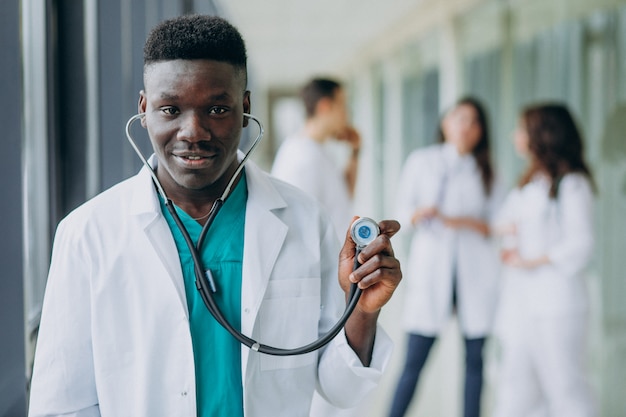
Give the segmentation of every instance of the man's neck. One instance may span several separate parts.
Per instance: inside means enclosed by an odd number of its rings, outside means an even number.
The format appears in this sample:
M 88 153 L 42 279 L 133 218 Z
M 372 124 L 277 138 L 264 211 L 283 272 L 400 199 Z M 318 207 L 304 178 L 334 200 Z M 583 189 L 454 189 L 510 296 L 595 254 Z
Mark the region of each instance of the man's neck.
M 310 119 L 306 121 L 303 130 L 303 134 L 308 137 L 319 143 L 323 143 L 327 141 L 330 137 L 330 132 L 316 120 L 314 119 Z
M 161 177 L 160 179 L 165 189 L 167 196 L 176 205 L 193 218 L 198 220 L 202 225 L 206 221 L 206 217 L 216 200 L 221 197 L 234 171 L 235 166 L 228 171 L 215 183 L 202 189 L 194 190 L 188 189 L 178 186 L 173 186 L 170 181 L 165 180 Z M 232 185 L 231 193 L 241 179 L 243 173 L 242 171 Z

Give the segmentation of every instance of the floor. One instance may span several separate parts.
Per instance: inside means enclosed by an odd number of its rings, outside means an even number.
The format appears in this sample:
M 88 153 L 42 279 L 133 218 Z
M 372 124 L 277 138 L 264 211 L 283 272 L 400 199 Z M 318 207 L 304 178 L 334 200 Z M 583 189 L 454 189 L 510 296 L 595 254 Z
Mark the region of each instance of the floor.
M 429 359 L 424 369 L 419 386 L 408 413 L 406 417 L 461 417 L 461 408 L 463 369 L 463 361 L 462 340 L 459 330 L 457 321 L 453 318 L 434 346 Z M 396 382 L 403 365 L 405 349 L 405 335 L 398 319 L 402 314 L 402 297 L 396 294 L 392 300 L 383 310 L 380 321 L 383 326 L 395 343 L 395 347 L 391 362 L 384 376 L 378 389 L 368 402 L 363 405 L 356 415 L 366 417 L 382 417 L 386 415 L 395 387 Z M 492 397 L 491 388 L 495 373 L 493 347 L 489 344 L 486 348 L 485 373 L 485 385 L 483 395 L 483 417 L 488 417 Z

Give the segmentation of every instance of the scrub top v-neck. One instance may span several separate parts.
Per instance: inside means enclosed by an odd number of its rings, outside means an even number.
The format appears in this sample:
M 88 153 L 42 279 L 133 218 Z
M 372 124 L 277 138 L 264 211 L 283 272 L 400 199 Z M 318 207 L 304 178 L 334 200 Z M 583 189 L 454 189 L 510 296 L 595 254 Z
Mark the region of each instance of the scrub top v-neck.
M 179 254 L 184 280 L 194 354 L 196 386 L 197 412 L 198 417 L 216 417 L 220 416 L 243 417 L 243 397 L 240 348 L 240 343 L 234 338 L 215 320 L 207 309 L 195 285 L 195 277 L 193 260 L 182 234 L 176 225 L 173 218 L 161 200 L 161 208 L 172 232 Z M 247 194 L 245 171 L 220 210 L 208 232 L 201 250 L 201 259 L 205 269 L 210 269 L 218 291 L 214 294 L 216 302 L 226 318 L 234 328 L 241 329 L 241 292 L 244 230 Z M 196 244 L 202 229 L 201 225 L 181 209 L 176 207 L 177 212 L 193 241 Z

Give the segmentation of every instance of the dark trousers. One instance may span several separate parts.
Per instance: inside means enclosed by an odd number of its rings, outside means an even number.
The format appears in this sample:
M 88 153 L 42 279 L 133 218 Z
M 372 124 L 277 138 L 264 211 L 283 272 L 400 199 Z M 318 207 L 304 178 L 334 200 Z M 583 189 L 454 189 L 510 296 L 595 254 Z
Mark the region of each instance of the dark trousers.
M 413 397 L 423 367 L 436 338 L 414 334 L 409 334 L 405 366 L 397 386 L 390 411 L 389 417 L 403 417 Z M 479 338 L 471 339 L 465 338 L 465 361 L 466 365 L 464 395 L 464 417 L 480 417 L 480 400 L 483 382 L 483 349 L 485 338 Z

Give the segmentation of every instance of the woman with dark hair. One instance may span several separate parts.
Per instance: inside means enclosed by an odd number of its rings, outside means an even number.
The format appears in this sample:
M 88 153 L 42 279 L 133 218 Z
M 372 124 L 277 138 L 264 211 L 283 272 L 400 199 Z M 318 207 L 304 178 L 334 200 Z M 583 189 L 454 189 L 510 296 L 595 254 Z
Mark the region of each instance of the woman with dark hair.
M 483 345 L 491 328 L 497 290 L 497 255 L 491 243 L 489 225 L 490 219 L 498 200 L 489 153 L 489 132 L 486 114 L 483 107 L 476 99 L 468 97 L 460 100 L 444 116 L 440 124 L 440 143 L 413 152 L 406 161 L 399 184 L 398 215 L 404 229 L 409 229 L 413 233 L 408 267 L 405 275 L 406 287 L 404 323 L 408 336 L 407 354 L 403 372 L 399 380 L 389 415 L 395 417 L 404 415 L 414 394 L 420 374 L 435 340 L 455 311 L 465 340 L 466 370 L 464 397 L 465 417 L 479 417 L 483 367 Z
M 583 273 L 593 253 L 593 182 L 591 173 L 583 157 L 583 143 L 578 129 L 568 109 L 560 103 L 530 106 L 522 112 L 515 138 L 516 151 L 528 159 L 528 166 L 517 186 L 509 195 L 496 222 L 496 230 L 503 235 L 502 259 L 504 264 L 504 279 L 498 311 L 497 335 L 501 345 L 501 378 L 498 384 L 495 417 L 509 417 L 537 415 L 556 417 L 587 417 L 595 415 L 585 371 L 586 344 L 587 296 Z

